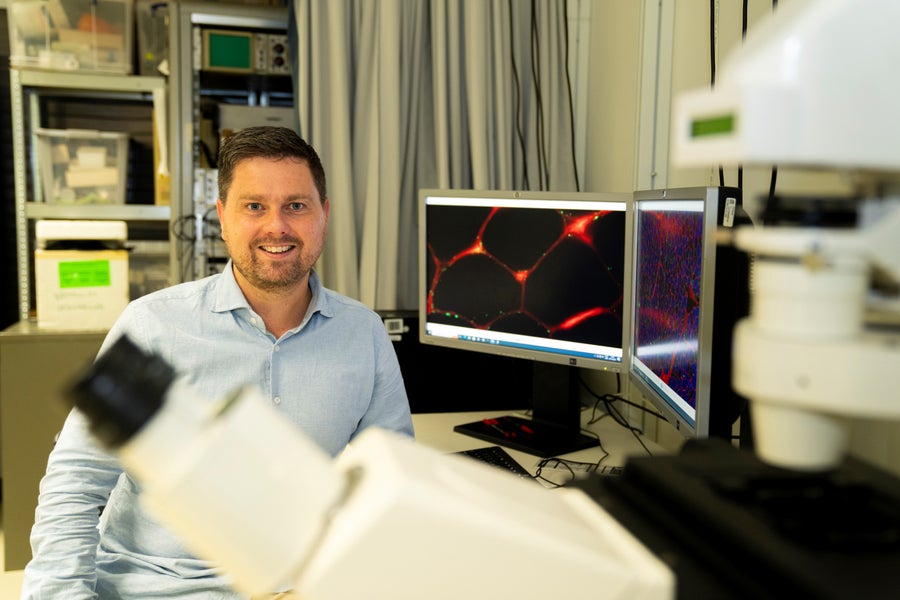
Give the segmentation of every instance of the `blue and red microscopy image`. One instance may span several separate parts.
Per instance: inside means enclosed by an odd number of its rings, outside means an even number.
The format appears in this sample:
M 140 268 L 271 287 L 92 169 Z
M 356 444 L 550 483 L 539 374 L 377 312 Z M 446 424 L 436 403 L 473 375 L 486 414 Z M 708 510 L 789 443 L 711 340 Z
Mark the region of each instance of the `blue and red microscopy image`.
M 703 213 L 698 211 L 640 211 L 637 229 L 636 264 L 634 354 L 680 397 L 696 409 L 697 379 L 697 358 L 700 322 L 700 296 L 701 290 Z

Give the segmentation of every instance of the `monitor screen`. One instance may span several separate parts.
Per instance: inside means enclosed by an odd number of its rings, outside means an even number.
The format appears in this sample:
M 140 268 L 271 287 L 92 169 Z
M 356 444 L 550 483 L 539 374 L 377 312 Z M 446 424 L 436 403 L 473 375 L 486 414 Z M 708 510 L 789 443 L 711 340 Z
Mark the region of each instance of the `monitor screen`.
M 509 418 L 497 423 L 476 423 L 460 431 L 541 456 L 552 456 L 597 443 L 580 432 L 580 394 L 577 369 L 584 368 L 621 372 L 625 356 L 630 290 L 626 283 L 627 263 L 630 252 L 630 194 L 469 191 L 465 190 L 423 190 L 420 194 L 420 307 L 420 342 L 534 361 L 530 422 Z
M 732 249 L 725 249 L 717 244 L 717 233 L 722 229 L 749 222 L 741 206 L 741 194 L 739 189 L 710 187 L 661 190 L 637 192 L 634 197 L 634 223 L 632 339 L 629 371 L 631 383 L 686 437 L 731 436 L 731 427 L 743 409 L 744 402 L 731 388 L 731 336 L 735 322 L 748 312 L 749 301 L 748 266 L 746 256 Z

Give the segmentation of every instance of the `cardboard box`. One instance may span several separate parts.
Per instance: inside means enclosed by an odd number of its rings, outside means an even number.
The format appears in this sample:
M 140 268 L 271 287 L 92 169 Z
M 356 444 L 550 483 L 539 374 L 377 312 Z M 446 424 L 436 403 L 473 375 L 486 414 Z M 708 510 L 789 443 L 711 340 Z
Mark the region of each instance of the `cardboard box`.
M 35 253 L 35 276 L 37 323 L 39 328 L 65 331 L 88 330 L 106 330 L 110 328 L 129 301 L 129 259 L 127 250 L 49 250 L 37 249 Z
M 7 4 L 10 46 L 10 64 L 14 67 L 31 67 L 55 70 L 79 70 L 96 72 L 128 74 L 132 72 L 134 19 L 133 0 L 10 0 Z
M 34 131 L 44 202 L 58 204 L 125 204 L 129 138 L 127 133 L 71 129 L 65 130 L 38 128 Z

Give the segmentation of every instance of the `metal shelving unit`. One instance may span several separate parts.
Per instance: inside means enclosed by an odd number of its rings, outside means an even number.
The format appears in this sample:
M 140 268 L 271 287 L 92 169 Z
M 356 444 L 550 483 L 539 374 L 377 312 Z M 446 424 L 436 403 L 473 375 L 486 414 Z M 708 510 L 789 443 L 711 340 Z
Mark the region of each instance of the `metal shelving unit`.
M 199 279 L 215 271 L 213 261 L 225 258 L 224 246 L 218 238 L 214 209 L 204 195 L 202 156 L 203 141 L 201 104 L 206 101 L 227 100 L 253 106 L 264 106 L 293 96 L 290 76 L 256 72 L 248 74 L 212 73 L 203 69 L 202 32 L 208 29 L 279 34 L 286 33 L 288 13 L 287 6 L 261 6 L 198 1 L 169 2 L 169 39 L 168 56 L 171 67 L 170 86 L 170 137 L 172 144 L 173 167 L 182 175 L 178 180 L 172 179 L 173 210 L 172 243 L 181 259 L 181 280 Z M 214 176 L 205 182 L 214 184 Z
M 169 38 L 167 51 L 170 73 L 167 77 L 53 71 L 28 68 L 11 68 L 10 73 L 11 110 L 13 134 L 16 234 L 20 320 L 28 320 L 34 307 L 31 264 L 33 247 L 31 223 L 38 219 L 111 219 L 166 229 L 169 246 L 169 275 L 171 284 L 199 278 L 215 270 L 211 263 L 225 257 L 224 247 L 217 237 L 217 224 L 207 199 L 198 196 L 196 181 L 203 171 L 202 160 L 201 107 L 204 102 L 224 101 L 252 106 L 267 106 L 292 101 L 293 91 L 289 75 L 268 73 L 236 74 L 212 73 L 203 69 L 201 40 L 204 29 L 248 31 L 280 35 L 287 32 L 288 7 L 233 4 L 198 0 L 168 3 Z M 30 124 L 42 123 L 40 101 L 42 95 L 66 95 L 88 98 L 135 100 L 156 104 L 162 97 L 167 115 L 166 144 L 171 185 L 169 206 L 146 204 L 93 205 L 57 205 L 43 202 L 40 183 L 36 180 L 37 162 L 31 139 Z
M 32 220 L 45 218 L 102 220 L 109 219 L 149 223 L 167 229 L 171 218 L 171 207 L 139 204 L 69 206 L 43 203 L 34 149 L 29 142 L 30 125 L 42 123 L 40 100 L 41 95 L 74 94 L 84 97 L 97 97 L 113 101 L 117 98 L 136 99 L 155 104 L 166 99 L 166 80 L 161 77 L 101 74 L 81 72 L 58 72 L 35 69 L 11 68 L 10 75 L 11 112 L 14 162 L 14 193 L 15 201 L 19 315 L 22 322 L 29 319 L 32 306 L 31 265 L 33 247 L 29 224 Z M 34 180 L 29 183 L 27 161 L 31 162 Z M 170 169 L 171 177 L 176 180 L 176 172 Z

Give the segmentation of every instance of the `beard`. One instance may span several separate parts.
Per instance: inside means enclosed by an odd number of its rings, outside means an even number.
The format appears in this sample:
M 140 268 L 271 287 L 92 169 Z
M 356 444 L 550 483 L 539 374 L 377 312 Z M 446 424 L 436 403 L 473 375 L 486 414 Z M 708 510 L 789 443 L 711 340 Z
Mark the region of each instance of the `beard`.
M 303 254 L 304 244 L 299 240 L 293 239 L 272 245 L 291 244 L 296 246 L 297 257 L 289 262 L 275 262 L 267 260 L 260 252 L 253 250 L 241 254 L 230 252 L 234 267 L 250 284 L 259 289 L 267 291 L 275 291 L 288 289 L 305 279 L 309 275 L 315 260 L 311 260 Z M 252 248 L 256 248 L 263 242 L 254 242 Z

